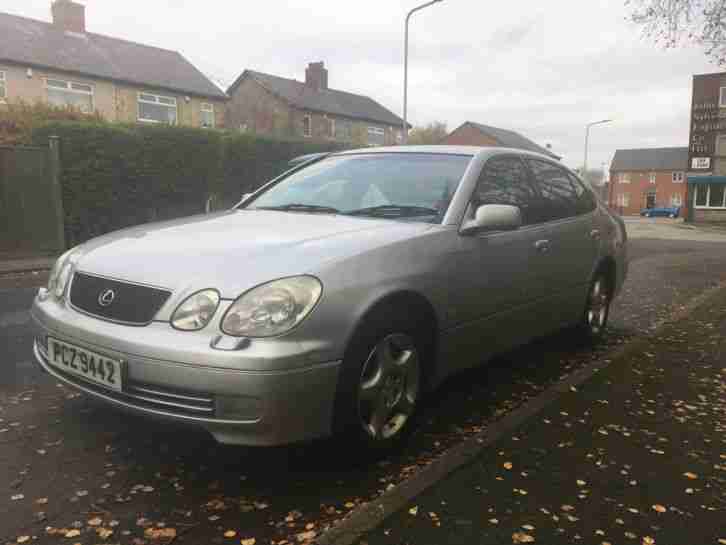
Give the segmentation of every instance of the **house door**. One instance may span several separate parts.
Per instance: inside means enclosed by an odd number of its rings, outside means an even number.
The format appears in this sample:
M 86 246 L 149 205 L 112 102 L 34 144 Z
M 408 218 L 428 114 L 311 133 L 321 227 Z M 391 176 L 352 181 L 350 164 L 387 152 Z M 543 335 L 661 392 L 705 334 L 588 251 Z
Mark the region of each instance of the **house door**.
M 645 207 L 648 209 L 654 208 L 656 205 L 656 192 L 651 190 L 646 193 L 646 200 Z

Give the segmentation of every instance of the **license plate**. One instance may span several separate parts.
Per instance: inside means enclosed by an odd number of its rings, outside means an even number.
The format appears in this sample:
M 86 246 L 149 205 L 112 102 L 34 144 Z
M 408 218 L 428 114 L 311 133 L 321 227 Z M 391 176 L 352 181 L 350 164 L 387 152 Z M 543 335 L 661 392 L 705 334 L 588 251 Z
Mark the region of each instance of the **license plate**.
M 89 381 L 118 391 L 122 391 L 122 366 L 121 362 L 71 344 L 52 338 L 48 336 L 48 360 L 51 365 L 66 372 L 83 378 Z

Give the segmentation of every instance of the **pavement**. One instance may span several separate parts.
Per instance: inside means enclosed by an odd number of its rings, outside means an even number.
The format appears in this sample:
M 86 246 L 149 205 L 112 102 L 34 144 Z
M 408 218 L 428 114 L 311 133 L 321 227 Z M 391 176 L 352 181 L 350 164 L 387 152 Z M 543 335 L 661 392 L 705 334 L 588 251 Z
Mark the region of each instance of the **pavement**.
M 486 447 L 474 461 L 440 481 L 411 501 L 360 541 L 359 545 L 419 545 L 533 543 L 658 544 L 726 544 L 726 307 L 726 288 L 711 296 L 688 317 L 660 329 L 658 333 L 635 342 L 587 382 L 564 393 L 556 401 L 499 440 Z
M 407 448 L 381 461 L 364 460 L 346 445 L 332 440 L 272 449 L 225 447 L 215 444 L 205 432 L 123 415 L 60 386 L 32 363 L 29 307 L 38 286 L 44 283 L 48 273 L 0 276 L 0 544 L 14 543 L 27 536 L 31 544 L 61 543 L 154 545 L 174 539 L 174 545 L 239 543 L 241 539 L 255 539 L 258 545 L 307 542 L 365 504 L 378 500 L 390 488 L 405 487 L 421 469 L 448 455 L 458 446 L 531 404 L 543 393 L 559 387 L 581 370 L 609 358 L 632 340 L 651 336 L 656 327 L 726 278 L 726 236 L 716 240 L 700 240 L 696 231 L 687 239 L 672 239 L 670 224 L 641 237 L 630 240 L 630 274 L 623 293 L 613 308 L 612 329 L 602 346 L 595 348 L 575 342 L 566 332 L 532 343 L 449 381 L 423 406 L 419 427 Z M 162 526 L 177 536 L 160 540 Z
M 23 256 L 4 254 L 0 254 L 0 275 L 6 275 L 24 273 L 35 271 L 43 271 L 50 270 L 57 256 Z

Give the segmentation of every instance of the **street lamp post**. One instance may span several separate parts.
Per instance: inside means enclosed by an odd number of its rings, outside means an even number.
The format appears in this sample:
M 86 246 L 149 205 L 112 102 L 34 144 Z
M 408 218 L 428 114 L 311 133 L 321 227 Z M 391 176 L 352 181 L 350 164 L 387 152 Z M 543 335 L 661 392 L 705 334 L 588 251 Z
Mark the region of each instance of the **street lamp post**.
M 414 8 L 408 12 L 405 22 L 405 34 L 404 57 L 404 88 L 403 121 L 402 143 L 406 145 L 408 138 L 407 106 L 408 65 L 409 22 L 411 17 L 414 13 L 444 0 L 432 0 L 415 8 Z
M 584 154 L 583 175 L 583 179 L 586 179 L 587 175 L 588 152 L 589 136 L 589 132 L 591 127 L 595 125 L 607 123 L 614 121 L 611 119 L 605 119 L 600 121 L 592 122 L 586 125 L 585 141 Z

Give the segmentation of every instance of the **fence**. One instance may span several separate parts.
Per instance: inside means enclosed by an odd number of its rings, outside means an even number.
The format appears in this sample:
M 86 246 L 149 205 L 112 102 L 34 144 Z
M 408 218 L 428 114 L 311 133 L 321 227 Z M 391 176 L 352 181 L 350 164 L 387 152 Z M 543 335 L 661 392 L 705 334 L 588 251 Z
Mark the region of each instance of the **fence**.
M 65 249 L 64 220 L 59 178 L 60 174 L 59 143 L 57 138 L 50 138 L 48 147 L 0 147 L 0 252 L 30 254 L 55 253 Z

